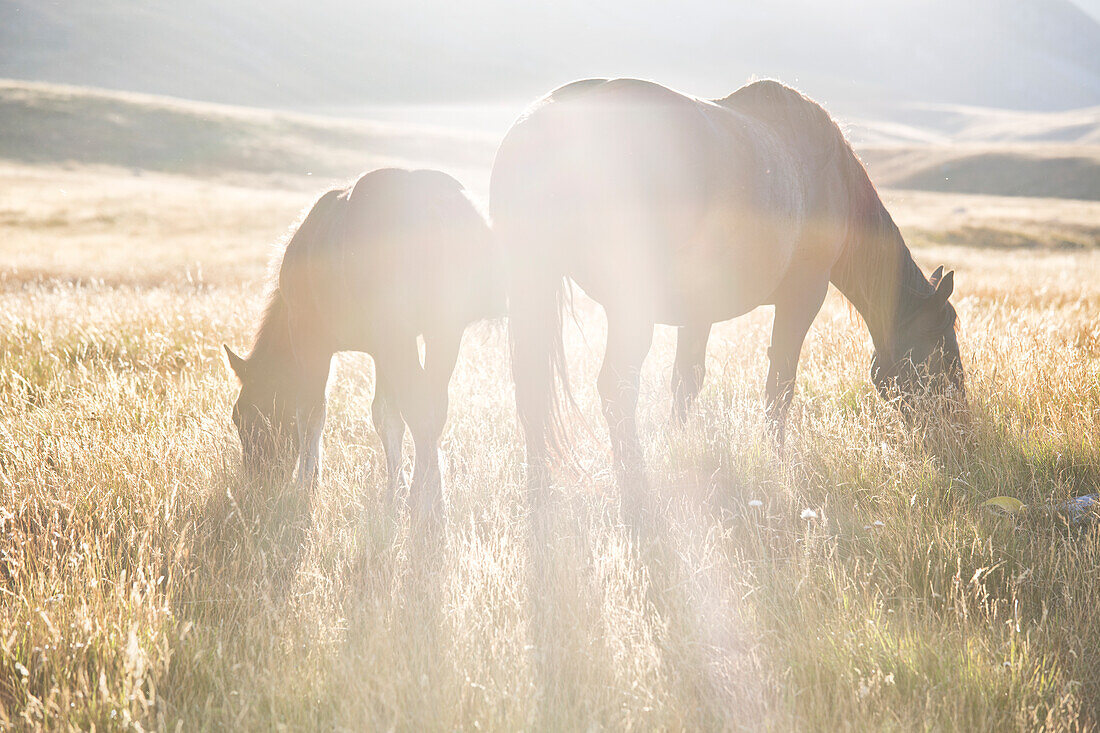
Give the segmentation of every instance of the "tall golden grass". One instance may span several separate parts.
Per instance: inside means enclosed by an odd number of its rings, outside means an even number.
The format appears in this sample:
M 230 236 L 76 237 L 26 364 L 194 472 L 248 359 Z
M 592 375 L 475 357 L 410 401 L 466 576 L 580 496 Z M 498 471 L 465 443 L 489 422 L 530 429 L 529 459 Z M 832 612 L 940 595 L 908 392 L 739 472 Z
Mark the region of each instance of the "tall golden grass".
M 14 200 L 0 226 L 0 534 L 0 726 L 22 729 L 727 729 L 1087 729 L 1100 718 L 1100 617 L 1096 600 L 1100 539 L 1095 521 L 1073 526 L 1041 507 L 1095 489 L 1100 478 L 1100 312 L 1099 253 L 1093 249 L 919 247 L 921 264 L 955 266 L 972 424 L 960 432 L 938 423 L 910 424 L 878 400 L 868 380 L 869 339 L 840 299 L 832 294 L 805 344 L 787 450 L 779 456 L 764 438 L 761 403 L 770 315 L 767 308 L 717 328 L 709 350 L 707 383 L 686 430 L 666 428 L 672 333 L 661 328 L 643 376 L 641 423 L 654 493 L 663 508 L 642 545 L 620 524 L 594 379 L 602 351 L 603 315 L 589 302 L 568 334 L 570 364 L 588 431 L 574 430 L 583 470 L 557 481 L 548 542 L 532 547 L 503 327 L 485 323 L 469 330 L 451 387 L 451 417 L 444 439 L 447 506 L 437 531 L 410 536 L 407 517 L 383 511 L 384 461 L 370 422 L 371 363 L 364 355 L 339 355 L 332 372 L 323 481 L 308 497 L 285 485 L 241 482 L 229 410 L 236 387 L 219 354 L 222 341 L 246 346 L 261 306 L 267 246 L 307 201 L 281 191 L 216 189 L 200 181 L 77 171 L 42 173 L 41 195 Z M 994 516 L 980 502 L 1006 493 L 1033 507 L 1017 519 Z M 4 190 L 16 196 L 30 169 L 4 169 Z M 84 212 L 117 212 L 121 223 L 89 224 Z M 26 213 L 45 200 L 57 203 L 52 215 Z M 72 205 L 47 192 L 65 186 Z

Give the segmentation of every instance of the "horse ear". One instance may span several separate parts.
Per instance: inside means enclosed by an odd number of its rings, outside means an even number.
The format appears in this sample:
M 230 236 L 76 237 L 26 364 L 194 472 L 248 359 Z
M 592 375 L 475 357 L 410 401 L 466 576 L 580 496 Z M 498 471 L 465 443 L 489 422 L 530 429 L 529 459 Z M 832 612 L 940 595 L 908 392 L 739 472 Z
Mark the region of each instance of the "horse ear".
M 942 307 L 948 300 L 953 292 L 953 271 L 949 271 L 937 281 L 935 291 L 930 299 L 935 303 L 936 307 Z
M 232 351 L 228 345 L 222 344 L 227 356 L 229 366 L 240 381 L 244 381 L 247 371 L 247 361 Z
M 929 279 L 930 283 L 933 287 L 936 287 L 943 276 L 944 268 L 941 264 L 932 274 Z

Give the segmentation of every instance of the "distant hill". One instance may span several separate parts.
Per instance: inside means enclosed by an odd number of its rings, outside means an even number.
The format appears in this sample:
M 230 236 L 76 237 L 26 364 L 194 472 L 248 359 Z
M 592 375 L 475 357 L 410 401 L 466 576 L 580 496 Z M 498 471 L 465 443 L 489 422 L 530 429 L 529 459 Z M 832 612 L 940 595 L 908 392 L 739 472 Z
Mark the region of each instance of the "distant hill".
M 878 186 L 946 192 L 1100 200 L 1100 106 L 1059 112 L 1026 112 L 953 105 L 919 104 L 899 111 L 907 123 L 855 119 L 845 126 L 850 140 L 855 144 Z
M 685 0 L 675 3 L 640 3 L 635 0 L 557 0 L 551 4 L 488 0 L 446 3 L 435 0 L 186 0 L 0 0 L 0 76 L 95 86 L 241 104 L 298 108 L 371 103 L 446 102 L 528 99 L 572 78 L 600 75 L 651 77 L 704 96 L 723 96 L 754 75 L 782 77 L 839 111 L 880 116 L 881 108 L 901 102 L 931 102 L 1033 110 L 1060 110 L 1100 105 L 1100 24 L 1070 0 L 923 0 L 914 3 L 879 0 L 777 0 L 762 3 Z M 1095 10 L 1097 0 L 1080 0 Z
M 936 144 L 977 142 L 992 143 L 1034 142 L 1071 144 L 1100 145 L 1100 106 L 1055 112 L 1031 112 L 945 104 L 911 104 L 894 109 L 891 116 L 902 118 L 904 123 L 887 119 L 874 120 L 850 117 L 849 136 L 856 144 L 879 145 L 895 143 L 927 143 Z
M 894 142 L 958 143 L 973 142 L 1034 142 L 1093 145 L 1100 144 L 1100 106 L 1055 112 L 1031 112 L 945 104 L 910 104 L 893 109 L 885 120 L 852 119 L 853 139 L 870 145 Z M 904 123 L 892 121 L 888 117 L 904 119 Z
M 431 127 L 306 115 L 60 85 L 0 80 L 0 159 L 30 164 L 100 165 L 228 179 L 255 177 L 289 187 L 316 188 L 318 179 L 345 178 L 370 168 L 386 165 L 437 167 L 450 171 L 474 189 L 485 192 L 488 170 L 498 141 L 496 136 Z M 940 129 L 861 121 L 846 125 L 877 185 L 924 190 L 1100 200 L 1100 115 L 1094 109 L 1062 114 L 1011 113 L 1002 111 L 951 108 L 934 118 Z M 967 143 L 984 130 L 989 140 Z
M 1001 145 L 969 145 L 862 148 L 858 151 L 877 186 L 930 191 L 1016 196 L 1063 198 L 1100 201 L 1100 145 L 1082 146 L 1009 144 Z
M 246 176 L 283 177 L 290 185 L 301 185 L 303 177 L 344 178 L 371 168 L 389 165 L 445 168 L 474 185 L 486 174 L 497 140 L 475 134 L 434 128 L 322 117 L 60 85 L 0 80 L 0 159 L 32 164 L 71 164 L 120 166 L 134 169 L 205 176 Z

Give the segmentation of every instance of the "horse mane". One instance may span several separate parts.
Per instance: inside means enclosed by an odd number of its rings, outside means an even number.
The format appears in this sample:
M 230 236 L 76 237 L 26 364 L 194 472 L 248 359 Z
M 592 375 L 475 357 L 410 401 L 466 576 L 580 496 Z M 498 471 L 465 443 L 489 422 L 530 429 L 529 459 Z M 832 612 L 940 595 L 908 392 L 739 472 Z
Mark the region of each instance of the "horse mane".
M 888 339 L 891 328 L 915 310 L 934 289 L 914 261 L 896 224 L 882 202 L 864 166 L 832 116 L 819 104 L 793 88 L 774 80 L 762 80 L 748 84 L 714 103 L 764 121 L 782 137 L 801 160 L 807 161 L 816 173 L 831 164 L 837 165 L 849 196 L 848 230 L 840 258 L 833 269 L 832 280 L 861 314 L 875 338 Z
M 292 232 L 281 251 L 273 258 L 269 276 L 269 295 L 257 329 L 249 359 L 263 362 L 276 355 L 286 353 L 290 348 L 290 339 L 288 307 L 281 282 L 286 278 L 288 268 L 294 268 L 308 252 L 319 228 L 330 223 L 332 210 L 340 198 L 347 193 L 347 189 L 333 189 L 324 193 L 307 209 L 297 224 L 291 227 Z
M 833 269 L 832 280 L 860 312 L 874 336 L 888 339 L 891 329 L 916 310 L 934 289 L 913 259 L 900 230 L 882 202 L 858 156 L 852 150 L 844 173 L 850 198 L 850 208 L 848 232 L 840 257 Z
M 254 338 L 252 347 L 248 358 L 250 362 L 264 362 L 270 356 L 286 347 L 289 340 L 289 332 L 286 300 L 276 284 L 270 291 Z

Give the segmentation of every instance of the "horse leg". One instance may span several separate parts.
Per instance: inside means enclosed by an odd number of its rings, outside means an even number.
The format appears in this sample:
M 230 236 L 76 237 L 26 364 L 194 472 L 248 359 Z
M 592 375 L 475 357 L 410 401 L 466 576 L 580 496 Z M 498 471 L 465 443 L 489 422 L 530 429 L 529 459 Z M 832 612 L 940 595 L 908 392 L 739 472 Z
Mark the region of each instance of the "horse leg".
M 688 410 L 699 392 L 705 376 L 705 365 L 706 349 L 712 324 L 699 323 L 679 327 L 677 335 L 677 348 L 671 383 L 673 398 L 670 422 L 674 425 L 681 426 L 686 421 Z
M 385 505 L 388 509 L 392 507 L 394 498 L 399 491 L 404 492 L 406 485 L 405 475 L 402 469 L 402 447 L 406 427 L 385 366 L 375 360 L 376 379 L 375 393 L 372 405 L 372 421 L 381 439 L 385 455 L 387 472 L 387 485 L 385 499 Z
M 608 425 L 614 462 L 625 512 L 629 515 L 635 516 L 649 493 L 645 481 L 642 451 L 637 437 L 636 414 L 642 364 L 651 346 L 654 324 L 649 318 L 609 311 L 607 343 L 603 364 L 598 379 L 598 390 L 601 396 L 604 414 Z
M 329 359 L 318 360 L 302 370 L 302 374 L 296 408 L 296 420 L 299 444 L 299 455 L 297 484 L 300 489 L 311 489 L 320 478 L 321 468 L 321 443 L 326 414 L 325 387 L 327 382 Z
M 562 279 L 551 267 L 543 266 L 542 258 L 525 259 L 517 256 L 520 261 L 510 272 L 508 325 L 517 416 L 525 436 L 528 492 L 532 507 L 532 517 L 539 515 L 548 499 L 550 446 L 555 443 L 554 426 L 555 391 L 558 387 L 554 372 L 565 364 L 555 364 L 555 352 L 560 353 L 562 324 L 558 305 Z
M 415 338 L 406 333 L 375 351 L 378 385 L 382 386 L 387 399 L 413 434 L 416 454 L 410 502 L 423 478 L 421 447 L 428 412 L 424 373 L 421 366 Z M 395 441 L 392 453 L 387 447 L 387 464 L 400 462 L 400 445 Z M 392 428 L 388 431 L 393 435 L 398 431 Z M 405 432 L 402 426 L 401 435 Z M 376 415 L 376 420 L 382 416 Z
M 769 350 L 769 371 L 766 386 L 766 414 L 780 446 L 784 443 L 786 417 L 793 395 L 796 372 L 801 349 L 806 335 L 824 300 L 828 286 L 828 280 L 823 279 L 782 287 L 784 295 L 776 300 L 771 342 Z
M 425 362 L 419 415 L 410 423 L 415 445 L 415 465 L 410 505 L 421 521 L 440 511 L 442 503 L 442 478 L 439 463 L 439 441 L 446 422 L 449 404 L 448 387 L 456 363 L 464 328 L 457 326 L 425 334 Z
M 323 402 L 319 405 L 298 408 L 296 413 L 300 448 L 297 483 L 300 489 L 311 489 L 320 477 L 321 467 L 321 441 L 325 417 L 325 407 Z
M 294 405 L 298 444 L 297 485 L 299 489 L 311 489 L 319 478 L 321 467 L 321 443 L 325 417 L 325 393 L 333 351 L 327 348 L 316 336 L 311 323 L 303 320 L 300 312 L 291 309 L 288 319 L 293 367 L 291 377 L 292 388 L 288 393 Z

